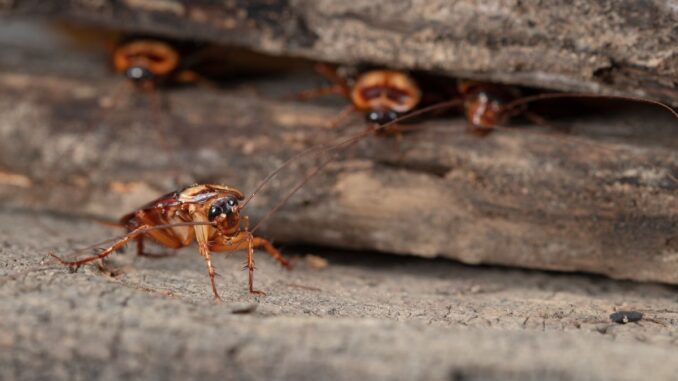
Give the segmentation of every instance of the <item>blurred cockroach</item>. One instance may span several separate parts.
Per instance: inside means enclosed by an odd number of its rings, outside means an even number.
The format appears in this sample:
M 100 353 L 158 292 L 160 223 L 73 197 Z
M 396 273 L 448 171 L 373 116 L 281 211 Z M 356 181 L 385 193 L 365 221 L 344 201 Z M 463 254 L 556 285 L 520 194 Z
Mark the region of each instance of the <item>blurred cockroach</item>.
M 319 64 L 315 66 L 319 74 L 330 80 L 333 84 L 329 86 L 297 93 L 297 99 L 304 100 L 327 94 L 339 94 L 349 99 L 352 103 L 345 107 L 331 123 L 329 127 L 336 127 L 352 112 L 363 112 L 368 123 L 382 125 L 395 120 L 399 117 L 415 109 L 421 100 L 421 92 L 418 85 L 414 79 L 404 72 L 391 70 L 371 70 L 361 73 L 356 76 L 340 75 L 337 70 L 324 64 Z
M 121 39 L 112 48 L 111 57 L 113 69 L 117 72 L 122 74 L 138 89 L 148 91 L 154 90 L 161 85 L 189 83 L 195 83 L 201 78 L 192 68 L 196 61 L 193 57 L 199 53 L 196 46 L 185 43 L 178 43 L 151 37 L 139 37 L 135 36 Z
M 422 94 L 427 89 L 421 89 L 416 80 L 411 76 L 403 72 L 390 70 L 372 70 L 356 75 L 339 74 L 337 69 L 324 64 L 318 64 L 315 70 L 334 84 L 329 86 L 297 93 L 297 99 L 303 100 L 327 94 L 339 94 L 351 100 L 351 105 L 346 106 L 329 125 L 336 128 L 352 111 L 364 112 L 367 122 L 374 125 L 381 125 L 395 120 L 415 110 L 423 103 L 431 105 L 435 109 L 462 107 L 470 132 L 483 136 L 506 125 L 510 119 L 520 115 L 540 126 L 550 126 L 541 116 L 527 109 L 527 103 L 550 99 L 573 98 L 594 98 L 627 100 L 648 103 L 660 106 L 676 115 L 675 110 L 660 102 L 639 97 L 604 95 L 589 93 L 546 93 L 524 96 L 517 87 L 469 80 L 459 80 L 457 88 L 456 100 L 440 102 L 432 105 L 428 102 L 422 102 L 423 97 L 436 98 L 433 94 Z
M 459 81 L 458 89 L 461 103 L 470 131 L 479 135 L 483 136 L 498 128 L 505 126 L 511 118 L 521 115 L 533 123 L 540 126 L 550 126 L 541 116 L 527 109 L 527 104 L 538 101 L 554 99 L 576 99 L 581 98 L 623 100 L 653 104 L 661 107 L 669 111 L 678 118 L 678 113 L 669 106 L 661 102 L 639 97 L 595 94 L 591 93 L 566 92 L 562 93 L 544 93 L 526 96 L 522 96 L 520 91 L 516 87 L 473 81 Z

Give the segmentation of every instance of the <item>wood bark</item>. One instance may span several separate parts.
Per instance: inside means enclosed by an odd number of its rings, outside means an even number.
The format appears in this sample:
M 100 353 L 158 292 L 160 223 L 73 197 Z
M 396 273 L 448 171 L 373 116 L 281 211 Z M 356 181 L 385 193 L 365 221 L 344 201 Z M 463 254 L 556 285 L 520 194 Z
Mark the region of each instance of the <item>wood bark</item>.
M 473 0 L 396 0 L 381 2 L 369 0 L 342 1 L 326 0 L 188 1 L 172 0 L 135 0 L 113 1 L 69 0 L 63 1 L 9 0 L 0 3 L 7 13 L 28 15 L 47 14 L 70 20 L 134 31 L 241 46 L 276 55 L 292 55 L 348 64 L 369 63 L 401 68 L 432 70 L 450 75 L 563 90 L 575 90 L 648 96 L 678 105 L 677 79 L 678 75 L 678 13 L 672 0 L 637 1 L 589 0 L 547 2 L 503 0 L 479 3 Z

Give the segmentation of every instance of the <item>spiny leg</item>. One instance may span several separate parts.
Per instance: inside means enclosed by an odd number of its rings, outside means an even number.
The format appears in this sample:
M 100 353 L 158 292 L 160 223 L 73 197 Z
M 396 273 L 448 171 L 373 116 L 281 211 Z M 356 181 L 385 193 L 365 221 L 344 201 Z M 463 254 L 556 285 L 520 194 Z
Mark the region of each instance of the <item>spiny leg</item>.
M 291 270 L 291 265 L 287 259 L 267 240 L 263 238 L 257 237 L 253 237 L 252 242 L 253 247 L 262 247 L 266 252 L 280 263 L 284 267 L 289 270 Z
M 62 264 L 68 266 L 80 266 L 87 263 L 95 260 L 104 258 L 112 253 L 117 250 L 122 248 L 130 241 L 136 238 L 145 232 L 149 227 L 148 225 L 142 225 L 126 235 L 112 245 L 108 248 L 96 255 L 90 256 L 79 260 L 69 261 L 65 260 L 58 256 L 52 253 L 48 253 Z
M 249 233 L 247 233 L 247 241 L 248 245 L 247 252 L 247 263 L 249 279 L 249 292 L 252 294 L 261 295 L 265 295 L 265 293 L 258 290 L 254 290 L 253 286 L 254 264 L 253 251 L 254 253 L 253 246 L 253 236 Z
M 175 254 L 173 253 L 152 253 L 145 251 L 144 244 L 144 236 L 140 236 L 136 238 L 137 248 L 137 255 L 152 258 L 162 258 L 172 256 Z
M 215 280 L 215 271 L 211 261 L 211 255 L 208 246 L 206 242 L 199 242 L 199 247 L 200 253 L 204 258 L 206 262 L 213 292 L 216 303 L 221 302 L 221 299 L 217 291 Z
M 291 271 L 291 265 L 287 259 L 266 239 L 258 237 L 252 237 L 252 247 L 261 247 L 271 256 L 278 261 L 281 265 Z M 249 244 L 248 238 L 242 238 L 239 236 L 229 242 L 213 243 L 209 246 L 210 250 L 217 252 L 225 251 L 248 250 Z
M 314 89 L 303 91 L 297 94 L 296 98 L 299 100 L 305 100 L 329 94 L 336 94 L 348 97 L 350 89 L 345 78 L 339 75 L 338 74 L 335 68 L 325 64 L 319 63 L 314 68 L 317 73 L 333 84 L 331 85 Z

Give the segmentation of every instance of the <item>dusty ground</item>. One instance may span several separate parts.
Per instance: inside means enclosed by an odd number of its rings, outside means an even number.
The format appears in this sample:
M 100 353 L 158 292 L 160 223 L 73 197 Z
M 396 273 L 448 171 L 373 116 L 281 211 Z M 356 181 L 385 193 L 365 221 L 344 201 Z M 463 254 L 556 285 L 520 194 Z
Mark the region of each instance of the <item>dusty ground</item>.
M 80 218 L 30 213 L 19 210 L 3 210 L 0 214 L 1 269 L 0 300 L 0 376 L 3 380 L 44 378 L 57 379 L 117 379 L 128 376 L 137 379 L 182 379 L 188 375 L 205 379 L 353 379 L 366 376 L 393 379 L 558 379 L 641 379 L 651 370 L 652 380 L 672 379 L 678 371 L 678 298 L 675 287 L 607 280 L 599 277 L 465 266 L 446 260 L 430 260 L 348 252 L 329 252 L 291 248 L 284 251 L 295 263 L 295 271 L 284 271 L 260 252 L 254 282 L 269 295 L 255 298 L 248 295 L 242 255 L 220 256 L 214 262 L 219 273 L 218 286 L 225 303 L 214 305 L 203 261 L 192 247 L 181 251 L 173 258 L 153 259 L 117 254 L 107 263 L 115 275 L 90 265 L 74 274 L 47 261 L 42 267 L 39 260 L 52 249 L 64 255 L 72 248 L 115 235 L 109 229 Z M 610 312 L 628 309 L 643 311 L 648 319 L 636 324 L 618 325 L 607 320 Z M 306 258 L 310 253 L 329 260 L 326 268 L 314 268 Z

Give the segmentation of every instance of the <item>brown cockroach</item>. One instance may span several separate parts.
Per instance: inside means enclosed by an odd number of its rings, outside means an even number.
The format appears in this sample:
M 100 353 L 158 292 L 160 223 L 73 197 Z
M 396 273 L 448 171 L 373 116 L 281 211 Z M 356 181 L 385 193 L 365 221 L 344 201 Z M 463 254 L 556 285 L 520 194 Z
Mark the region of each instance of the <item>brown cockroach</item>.
M 182 45 L 158 38 L 133 36 L 119 40 L 112 48 L 111 57 L 112 66 L 115 71 L 124 75 L 137 89 L 147 91 L 155 90 L 158 86 L 170 84 L 193 83 L 199 81 L 201 77 L 191 69 L 193 60 L 188 57 L 196 54 L 195 48 Z
M 551 127 L 541 116 L 527 109 L 526 105 L 533 102 L 552 99 L 579 98 L 624 100 L 651 104 L 659 106 L 667 110 L 678 118 L 678 113 L 669 106 L 661 102 L 639 97 L 595 94 L 591 93 L 568 92 L 560 93 L 544 93 L 526 96 L 522 96 L 520 90 L 511 86 L 474 81 L 463 80 L 458 83 L 458 89 L 461 103 L 470 131 L 479 135 L 483 136 L 507 124 L 511 118 L 521 115 L 536 125 Z
M 304 100 L 327 94 L 339 94 L 350 100 L 351 104 L 345 107 L 330 123 L 330 127 L 336 127 L 352 112 L 364 112 L 367 122 L 371 124 L 382 125 L 395 120 L 413 110 L 417 107 L 421 100 L 421 91 L 416 81 L 410 76 L 404 72 L 392 70 L 371 70 L 360 73 L 356 76 L 340 75 L 336 69 L 324 64 L 319 64 L 315 66 L 319 74 L 330 80 L 333 84 L 329 86 L 297 93 L 297 99 Z
M 190 186 L 182 190 L 165 195 L 122 217 L 119 222 L 121 226 L 126 227 L 129 233 L 99 253 L 85 258 L 69 261 L 52 254 L 61 263 L 68 266 L 79 266 L 95 260 L 104 258 L 132 241 L 136 241 L 137 255 L 149 255 L 144 248 L 144 239 L 147 237 L 159 244 L 172 249 L 177 249 L 187 246 L 195 240 L 198 244 L 199 252 L 206 262 L 215 299 L 220 300 L 215 283 L 215 271 L 211 261 L 211 252 L 218 252 L 238 250 L 247 250 L 247 266 L 249 273 L 249 292 L 255 294 L 264 294 L 253 288 L 253 274 L 254 268 L 253 247 L 261 247 L 287 269 L 291 265 L 270 242 L 260 237 L 255 237 L 248 229 L 248 218 L 240 214 L 240 204 L 245 198 L 243 193 L 237 189 L 226 186 L 207 184 Z M 204 223 L 191 226 L 173 224 L 190 222 Z M 161 229 L 148 230 L 157 226 L 167 226 Z
M 354 76 L 338 73 L 337 69 L 320 63 L 316 67 L 317 72 L 332 82 L 332 85 L 298 93 L 297 98 L 303 100 L 327 94 L 339 94 L 349 99 L 352 103 L 346 107 L 330 122 L 330 127 L 336 127 L 352 112 L 364 112 L 367 122 L 373 125 L 382 125 L 395 120 L 417 109 L 422 103 L 431 103 L 422 101 L 423 95 L 429 95 L 429 98 L 440 98 L 432 94 L 425 94 L 413 77 L 403 72 L 390 70 L 370 70 Z M 537 125 L 551 127 L 542 116 L 527 109 L 526 104 L 548 99 L 571 98 L 594 98 L 627 100 L 648 103 L 660 106 L 676 115 L 674 110 L 661 102 L 639 97 L 607 95 L 577 92 L 569 93 L 546 93 L 524 96 L 517 87 L 470 80 L 459 80 L 457 87 L 456 100 L 440 102 L 432 105 L 434 110 L 461 107 L 467 120 L 469 131 L 480 136 L 484 136 L 491 132 L 504 126 L 513 118 L 520 115 Z M 393 127 L 391 131 L 399 129 Z

